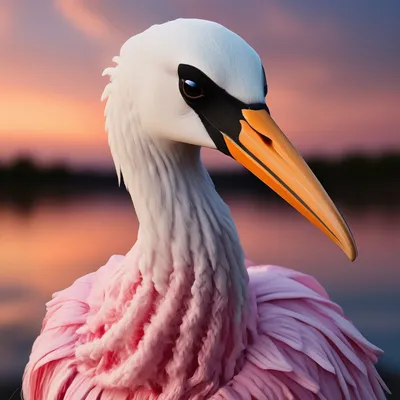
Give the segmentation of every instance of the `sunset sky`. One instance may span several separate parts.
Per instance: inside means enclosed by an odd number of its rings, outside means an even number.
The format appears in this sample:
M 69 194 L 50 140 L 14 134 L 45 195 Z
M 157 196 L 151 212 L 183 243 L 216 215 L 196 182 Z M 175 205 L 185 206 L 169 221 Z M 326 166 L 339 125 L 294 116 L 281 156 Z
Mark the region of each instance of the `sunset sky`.
M 7 160 L 19 154 L 28 154 L 41 161 L 66 160 L 71 166 L 111 167 L 100 95 L 106 82 L 101 73 L 126 39 L 151 25 L 179 17 L 195 17 L 216 20 L 245 38 L 262 56 L 269 85 L 268 103 L 275 119 L 303 154 L 341 154 L 357 151 L 379 152 L 386 149 L 400 149 L 400 54 L 399 50 L 400 26 L 400 2 L 394 1 L 336 0 L 331 2 L 317 2 L 313 0 L 203 0 L 196 3 L 182 0 L 40 0 L 8 0 L 0 2 L 0 160 Z M 225 159 L 210 151 L 206 157 L 209 166 L 225 165 Z

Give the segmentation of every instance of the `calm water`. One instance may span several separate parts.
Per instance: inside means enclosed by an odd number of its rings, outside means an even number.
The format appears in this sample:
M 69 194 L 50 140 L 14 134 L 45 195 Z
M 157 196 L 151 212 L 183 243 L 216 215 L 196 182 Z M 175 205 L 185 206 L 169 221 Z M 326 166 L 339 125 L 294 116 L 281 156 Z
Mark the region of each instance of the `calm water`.
M 44 313 L 44 303 L 50 298 L 52 293 L 71 284 L 77 277 L 97 269 L 113 254 L 127 252 L 136 239 L 137 221 L 128 198 L 115 196 L 74 198 L 60 203 L 49 200 L 41 200 L 30 212 L 23 212 L 0 204 L 0 380 L 17 377 L 21 374 L 29 353 L 32 342 L 39 331 Z M 400 369 L 400 254 L 400 208 L 388 211 L 372 208 L 368 211 L 358 212 L 348 210 L 345 214 L 357 241 L 360 257 L 354 264 L 350 263 L 337 247 L 315 228 L 294 211 L 280 203 L 260 201 L 249 196 L 224 197 L 230 207 L 248 257 L 259 263 L 277 264 L 297 269 L 315 276 L 324 284 L 335 301 L 339 302 L 349 316 L 369 339 L 385 350 L 384 364 L 396 369 Z

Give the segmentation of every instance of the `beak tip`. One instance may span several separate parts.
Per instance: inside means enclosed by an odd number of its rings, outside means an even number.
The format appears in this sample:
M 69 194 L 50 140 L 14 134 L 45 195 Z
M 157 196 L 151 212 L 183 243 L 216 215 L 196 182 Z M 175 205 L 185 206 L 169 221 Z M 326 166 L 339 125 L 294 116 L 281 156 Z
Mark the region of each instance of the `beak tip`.
M 356 246 L 354 242 L 353 242 L 349 248 L 345 250 L 345 252 L 347 256 L 350 260 L 352 262 L 354 262 L 356 259 L 358 255 L 358 251 Z

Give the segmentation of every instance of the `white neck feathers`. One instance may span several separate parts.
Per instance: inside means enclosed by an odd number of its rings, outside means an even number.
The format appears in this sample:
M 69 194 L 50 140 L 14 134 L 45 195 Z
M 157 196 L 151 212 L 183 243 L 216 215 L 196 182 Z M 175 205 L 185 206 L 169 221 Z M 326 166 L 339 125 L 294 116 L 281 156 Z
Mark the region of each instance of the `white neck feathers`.
M 81 344 L 76 350 L 80 370 L 93 374 L 101 385 L 125 388 L 154 387 L 161 393 L 176 393 L 176 398 L 196 395 L 205 397 L 216 390 L 221 383 L 231 379 L 241 362 L 247 341 L 247 323 L 249 312 L 248 289 L 248 277 L 239 238 L 228 208 L 218 195 L 209 176 L 201 162 L 198 147 L 154 139 L 142 129 L 139 116 L 129 99 L 113 93 L 108 86 L 105 95 L 109 95 L 106 111 L 109 141 L 117 172 L 121 172 L 134 204 L 140 225 L 137 243 L 124 259 L 114 278 L 98 289 L 105 300 L 95 316 L 88 323 L 88 333 L 104 327 L 108 334 L 95 342 L 90 334 L 82 333 Z M 104 354 L 92 352 L 100 346 L 105 347 L 115 355 L 115 361 L 110 364 L 107 371 L 102 370 Z M 122 306 L 115 298 L 124 299 Z M 131 339 L 140 337 L 138 344 Z M 110 316 L 117 320 L 110 324 Z M 125 348 L 133 349 L 126 353 Z

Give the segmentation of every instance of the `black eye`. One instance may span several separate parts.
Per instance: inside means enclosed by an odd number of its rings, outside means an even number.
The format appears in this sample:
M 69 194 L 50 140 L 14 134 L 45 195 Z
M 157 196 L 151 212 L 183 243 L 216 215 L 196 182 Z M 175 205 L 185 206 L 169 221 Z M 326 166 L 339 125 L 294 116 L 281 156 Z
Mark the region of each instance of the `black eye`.
M 187 79 L 182 79 L 182 90 L 185 96 L 189 99 L 198 99 L 204 96 L 204 92 L 202 87 L 197 83 L 191 80 Z

